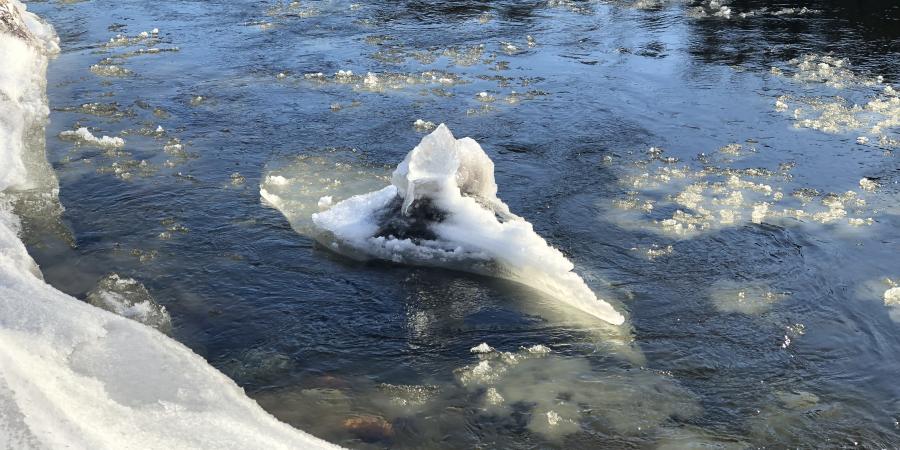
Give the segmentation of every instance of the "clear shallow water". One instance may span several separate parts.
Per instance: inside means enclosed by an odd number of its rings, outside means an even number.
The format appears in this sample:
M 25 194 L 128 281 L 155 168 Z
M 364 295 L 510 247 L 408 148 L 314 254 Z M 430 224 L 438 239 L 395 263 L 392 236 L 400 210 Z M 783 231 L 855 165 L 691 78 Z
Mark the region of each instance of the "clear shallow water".
M 64 53 L 50 66 L 48 152 L 60 179 L 66 233 L 35 220 L 28 241 L 49 283 L 82 299 L 107 272 L 140 280 L 173 317 L 173 335 L 233 378 L 276 417 L 326 439 L 354 448 L 643 447 L 713 443 L 723 446 L 837 446 L 894 447 L 900 444 L 900 393 L 895 380 L 900 364 L 900 313 L 883 300 L 889 279 L 900 281 L 896 149 L 870 132 L 877 118 L 865 111 L 834 129 L 813 121 L 838 95 L 863 105 L 898 80 L 897 7 L 872 2 L 851 10 L 823 1 L 808 4 L 816 13 L 773 14 L 782 6 L 733 1 L 731 18 L 698 16 L 689 5 L 671 3 L 643 10 L 630 3 L 557 2 L 352 4 L 345 2 L 311 2 L 292 7 L 274 2 L 91 2 L 30 4 L 31 9 L 55 24 Z M 440 270 L 347 261 L 320 248 L 293 230 L 281 214 L 260 201 L 259 186 L 271 172 L 302 179 L 296 157 L 340 157 L 360 172 L 376 174 L 400 161 L 424 134 L 413 126 L 415 119 L 447 123 L 457 136 L 473 136 L 495 161 L 501 198 L 567 255 L 595 291 L 629 313 L 622 331 L 574 316 L 514 283 Z M 802 54 L 847 58 L 852 73 L 795 81 Z M 58 139 L 58 133 L 82 126 L 127 141 L 121 152 Z M 468 351 L 483 341 L 520 359 L 480 357 Z M 763 201 L 772 212 L 754 223 L 753 208 Z M 537 343 L 551 348 L 549 356 L 519 350 Z M 118 57 L 144 47 L 179 50 Z M 95 67 L 104 57 L 131 73 Z M 137 40 L 107 47 L 118 32 Z M 773 11 L 742 19 L 737 15 L 764 7 Z M 876 180 L 874 192 L 859 186 L 863 176 Z M 115 109 L 79 107 L 92 102 L 117 105 Z M 378 73 L 379 83 L 365 83 L 365 72 Z M 880 133 L 897 140 L 896 124 Z M 334 77 L 338 70 L 353 70 L 354 77 Z M 138 38 L 155 28 L 160 37 Z M 781 96 L 788 109 L 775 110 Z

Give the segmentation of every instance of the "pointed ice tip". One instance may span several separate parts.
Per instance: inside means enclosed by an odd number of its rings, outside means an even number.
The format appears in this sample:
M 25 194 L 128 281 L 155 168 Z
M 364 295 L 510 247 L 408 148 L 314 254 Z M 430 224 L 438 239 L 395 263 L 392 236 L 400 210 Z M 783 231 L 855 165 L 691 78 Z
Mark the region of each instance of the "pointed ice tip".
M 448 127 L 444 123 L 440 123 L 428 136 L 443 137 L 448 137 L 452 139 L 455 139 L 452 133 Z

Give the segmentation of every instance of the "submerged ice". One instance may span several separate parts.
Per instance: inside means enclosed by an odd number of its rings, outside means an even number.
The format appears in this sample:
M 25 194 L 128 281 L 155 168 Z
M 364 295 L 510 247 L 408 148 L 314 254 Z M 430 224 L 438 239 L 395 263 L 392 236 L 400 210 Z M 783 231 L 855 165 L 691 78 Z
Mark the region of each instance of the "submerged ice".
M 348 198 L 323 211 L 312 215 L 316 238 L 336 252 L 363 259 L 372 257 L 399 263 L 444 267 L 510 279 L 537 289 L 593 316 L 614 324 L 622 324 L 625 318 L 605 301 L 599 300 L 574 269 L 572 262 L 537 234 L 529 222 L 511 212 L 506 204 L 498 198 L 493 163 L 477 142 L 470 138 L 456 139 L 445 125 L 441 124 L 407 155 L 393 173 L 391 185 L 376 191 Z
M 166 333 L 170 332 L 172 327 L 171 318 L 165 307 L 156 302 L 145 287 L 139 282 L 131 278 L 126 278 L 114 273 L 102 278 L 96 287 L 88 294 L 87 299 L 90 304 L 118 315 L 137 321 Z

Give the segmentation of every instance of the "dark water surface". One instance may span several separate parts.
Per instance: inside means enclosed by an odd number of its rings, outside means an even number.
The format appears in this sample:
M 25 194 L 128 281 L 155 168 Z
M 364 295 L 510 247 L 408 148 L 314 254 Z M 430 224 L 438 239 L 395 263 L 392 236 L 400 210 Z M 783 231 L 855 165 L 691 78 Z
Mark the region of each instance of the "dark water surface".
M 900 447 L 900 307 L 885 296 L 900 280 L 900 210 L 898 200 L 900 100 L 890 86 L 900 83 L 900 8 L 893 2 L 730 2 L 728 15 L 717 5 L 675 2 L 483 1 L 358 3 L 343 2 L 95 1 L 29 3 L 58 29 L 63 52 L 50 66 L 48 153 L 58 173 L 70 240 L 33 229 L 28 242 L 49 283 L 81 299 L 109 272 L 138 279 L 172 315 L 174 336 L 228 375 L 278 418 L 328 440 L 353 448 L 843 447 L 892 448 Z M 416 119 L 447 124 L 456 135 L 478 139 L 495 163 L 500 197 L 573 261 L 589 285 L 629 316 L 620 330 L 579 317 L 515 283 L 440 270 L 348 261 L 325 250 L 295 231 L 281 213 L 260 201 L 260 185 L 272 174 L 326 184 L 335 157 L 364 173 L 386 173 L 422 138 Z M 80 126 L 127 141 L 119 152 L 58 139 L 57 134 Z M 482 341 L 511 354 L 493 359 L 469 353 Z M 297 156 L 326 158 L 313 175 Z M 519 349 L 538 343 L 552 350 L 547 356 Z M 135 40 L 107 46 L 118 33 Z M 171 51 L 132 53 L 149 47 Z

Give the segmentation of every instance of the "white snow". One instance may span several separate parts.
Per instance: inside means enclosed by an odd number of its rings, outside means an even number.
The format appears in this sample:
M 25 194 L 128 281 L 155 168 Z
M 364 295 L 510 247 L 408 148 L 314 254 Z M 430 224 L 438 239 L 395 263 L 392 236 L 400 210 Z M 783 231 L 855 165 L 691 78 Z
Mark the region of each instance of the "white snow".
M 25 136 L 31 133 L 34 124 L 41 126 L 49 112 L 45 99 L 45 78 L 40 75 L 46 72 L 48 56 L 58 52 L 58 41 L 51 27 L 40 22 L 36 16 L 25 11 L 25 6 L 18 2 L 0 1 L 0 146 L 0 193 L 8 188 L 27 189 L 33 188 L 33 181 L 27 178 L 27 174 L 35 169 L 30 161 Z M 18 33 L 24 38 L 14 38 Z
M 11 200 L 33 186 L 47 186 L 46 181 L 34 179 L 53 175 L 33 168 L 29 162 L 37 143 L 26 140 L 24 130 L 45 124 L 48 112 L 45 94 L 47 61 L 57 50 L 54 32 L 16 0 L 0 0 L 0 107 L 0 448 L 89 448 L 93 449 L 254 448 L 337 448 L 280 422 L 264 411 L 234 383 L 185 346 L 147 326 L 110 313 L 69 296 L 45 283 L 18 235 L 18 219 L 11 213 Z
M 574 265 L 558 250 L 552 247 L 536 233 L 529 222 L 511 213 L 507 205 L 498 198 L 493 163 L 477 142 L 470 138 L 455 139 L 447 127 L 441 124 L 407 155 L 393 173 L 392 184 L 380 190 L 348 198 L 325 211 L 312 215 L 313 222 L 320 231 L 318 239 L 334 250 L 355 257 L 373 257 L 401 263 L 445 267 L 506 278 L 528 285 L 588 314 L 614 324 L 624 323 L 624 317 L 605 301 L 599 300 L 574 270 Z M 426 228 L 433 236 L 400 236 L 379 233 L 386 216 L 393 221 Z M 442 220 L 422 218 L 422 214 L 443 215 Z

